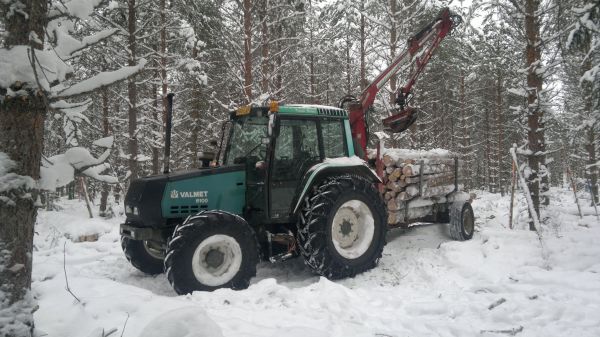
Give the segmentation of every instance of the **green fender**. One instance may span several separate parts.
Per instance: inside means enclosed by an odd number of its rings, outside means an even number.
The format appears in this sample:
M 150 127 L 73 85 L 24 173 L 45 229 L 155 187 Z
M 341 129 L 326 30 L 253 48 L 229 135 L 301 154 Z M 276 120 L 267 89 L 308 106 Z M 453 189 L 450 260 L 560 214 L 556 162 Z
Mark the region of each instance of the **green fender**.
M 292 213 L 296 214 L 302 201 L 308 192 L 310 188 L 327 176 L 342 174 L 353 174 L 363 176 L 375 182 L 380 183 L 382 182 L 375 172 L 367 165 L 367 163 L 358 157 L 354 156 L 352 157 L 346 157 L 331 159 L 327 159 L 323 162 L 315 165 L 305 174 L 299 187 L 302 189 L 295 200 L 295 206 Z

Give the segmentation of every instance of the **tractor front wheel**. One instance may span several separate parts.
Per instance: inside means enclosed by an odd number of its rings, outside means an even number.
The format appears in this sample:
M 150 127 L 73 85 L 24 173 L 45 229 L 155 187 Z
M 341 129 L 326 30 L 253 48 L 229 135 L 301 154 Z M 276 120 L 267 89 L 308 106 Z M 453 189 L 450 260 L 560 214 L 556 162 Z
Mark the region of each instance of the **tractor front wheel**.
M 137 269 L 147 274 L 154 275 L 162 273 L 163 269 L 164 251 L 160 244 L 150 241 L 134 240 L 123 235 L 121 238 L 121 245 L 127 260 Z
M 387 230 L 386 222 L 387 218 L 385 206 L 378 191 L 372 182 L 360 176 L 348 175 L 326 178 L 305 200 L 300 213 L 298 225 L 298 239 L 300 251 L 307 265 L 316 273 L 332 279 L 337 279 L 352 276 L 375 267 L 382 254 Z
M 229 213 L 217 211 L 206 211 L 190 217 L 175 229 L 172 238 L 169 242 L 165 262 L 165 270 L 169 281 L 178 294 L 186 294 L 197 290 L 204 291 L 210 291 L 220 288 L 245 289 L 249 286 L 250 279 L 256 275 L 256 268 L 259 258 L 259 249 L 255 233 L 243 218 Z

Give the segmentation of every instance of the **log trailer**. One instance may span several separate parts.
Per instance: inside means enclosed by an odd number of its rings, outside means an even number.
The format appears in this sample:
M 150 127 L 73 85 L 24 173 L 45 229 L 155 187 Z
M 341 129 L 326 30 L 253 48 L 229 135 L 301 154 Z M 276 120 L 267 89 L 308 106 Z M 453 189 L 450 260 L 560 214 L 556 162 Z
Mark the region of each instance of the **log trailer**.
M 256 265 L 262 259 L 273 262 L 301 256 L 308 267 L 317 274 L 333 279 L 348 277 L 375 267 L 381 257 L 388 228 L 388 210 L 379 189 L 384 180 L 380 155 L 377 159 L 378 173 L 374 173 L 365 160 L 368 137 L 366 115 L 377 94 L 392 75 L 401 70 L 403 65 L 414 65 L 408 81 L 398 92 L 399 112 L 382 121 L 391 132 L 402 132 L 416 120 L 415 110 L 407 105 L 411 97 L 412 86 L 442 40 L 461 20 L 445 8 L 436 19 L 408 40 L 408 49 L 397 57 L 388 68 L 371 83 L 358 99 L 348 96 L 341 99 L 341 108 L 315 105 L 281 104 L 273 100 L 266 106 L 244 106 L 230 113 L 230 118 L 224 125 L 219 152 L 203 154 L 201 160 L 216 163 L 199 169 L 161 174 L 132 180 L 125 198 L 126 221 L 120 227 L 122 247 L 126 257 L 134 267 L 148 274 L 164 273 L 177 293 L 183 294 L 198 290 L 212 290 L 225 287 L 236 289 L 245 289 L 256 272 Z M 437 218 L 450 222 L 452 237 L 461 240 L 469 239 L 473 234 L 473 212 L 469 203 L 454 191 L 442 206 L 436 208 Z M 165 164 L 167 168 L 169 149 L 165 147 Z M 172 96 L 168 96 L 170 114 L 172 109 Z

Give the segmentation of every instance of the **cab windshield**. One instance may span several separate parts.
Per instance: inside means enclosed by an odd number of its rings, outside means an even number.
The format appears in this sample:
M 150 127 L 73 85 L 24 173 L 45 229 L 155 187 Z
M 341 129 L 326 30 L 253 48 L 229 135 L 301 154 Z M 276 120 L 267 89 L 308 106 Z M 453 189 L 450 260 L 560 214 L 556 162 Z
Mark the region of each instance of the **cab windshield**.
M 261 143 L 263 138 L 267 136 L 268 117 L 262 117 L 248 116 L 250 117 L 239 118 L 233 121 L 229 140 L 224 162 L 225 165 L 229 165 L 246 163 L 248 158 L 252 158 L 254 162 L 261 160 L 265 160 L 265 145 Z

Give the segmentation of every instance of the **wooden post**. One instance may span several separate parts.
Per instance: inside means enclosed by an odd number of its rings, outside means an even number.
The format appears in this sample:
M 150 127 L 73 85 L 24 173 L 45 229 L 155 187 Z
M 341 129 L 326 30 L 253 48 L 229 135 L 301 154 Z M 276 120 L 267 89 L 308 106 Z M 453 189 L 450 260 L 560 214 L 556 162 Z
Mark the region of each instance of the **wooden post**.
M 578 210 L 580 218 L 584 218 L 583 217 L 580 205 L 578 199 L 577 194 L 576 185 L 573 179 L 572 173 L 571 172 L 570 167 L 567 167 L 567 174 L 571 183 L 571 186 L 574 194 L 575 200 Z
M 598 213 L 597 205 L 595 200 L 594 191 L 594 187 L 592 183 L 592 180 L 588 178 L 588 179 L 590 186 L 590 192 L 592 201 L 597 219 L 600 220 L 600 217 Z
M 537 212 L 536 211 L 535 205 L 530 192 L 527 182 L 521 173 L 519 167 L 516 152 L 516 145 L 510 149 L 511 154 L 513 161 L 516 166 L 516 170 L 522 187 L 525 195 L 531 217 L 533 221 L 533 227 L 540 237 L 541 242 L 541 228 Z
M 80 177 L 80 182 L 82 190 L 82 194 L 83 194 L 86 205 L 89 215 L 90 218 L 93 218 L 93 215 L 90 203 L 89 194 L 88 196 L 87 187 L 84 178 L 85 177 Z
M 512 168 L 511 187 L 511 193 L 509 217 L 509 228 L 513 230 L 513 221 L 514 199 L 516 184 L 515 162 L 513 160 L 512 164 Z
M 382 139 L 381 139 L 377 142 L 376 163 L 376 173 L 379 178 L 383 180 L 384 176 L 383 172 L 384 168 L 384 165 L 382 161 L 383 152 L 383 148 L 384 144 Z M 385 189 L 383 184 L 378 184 L 378 189 L 381 194 L 383 194 Z M 362 159 L 368 160 L 368 155 L 369 154 L 365 153 L 365 158 Z

